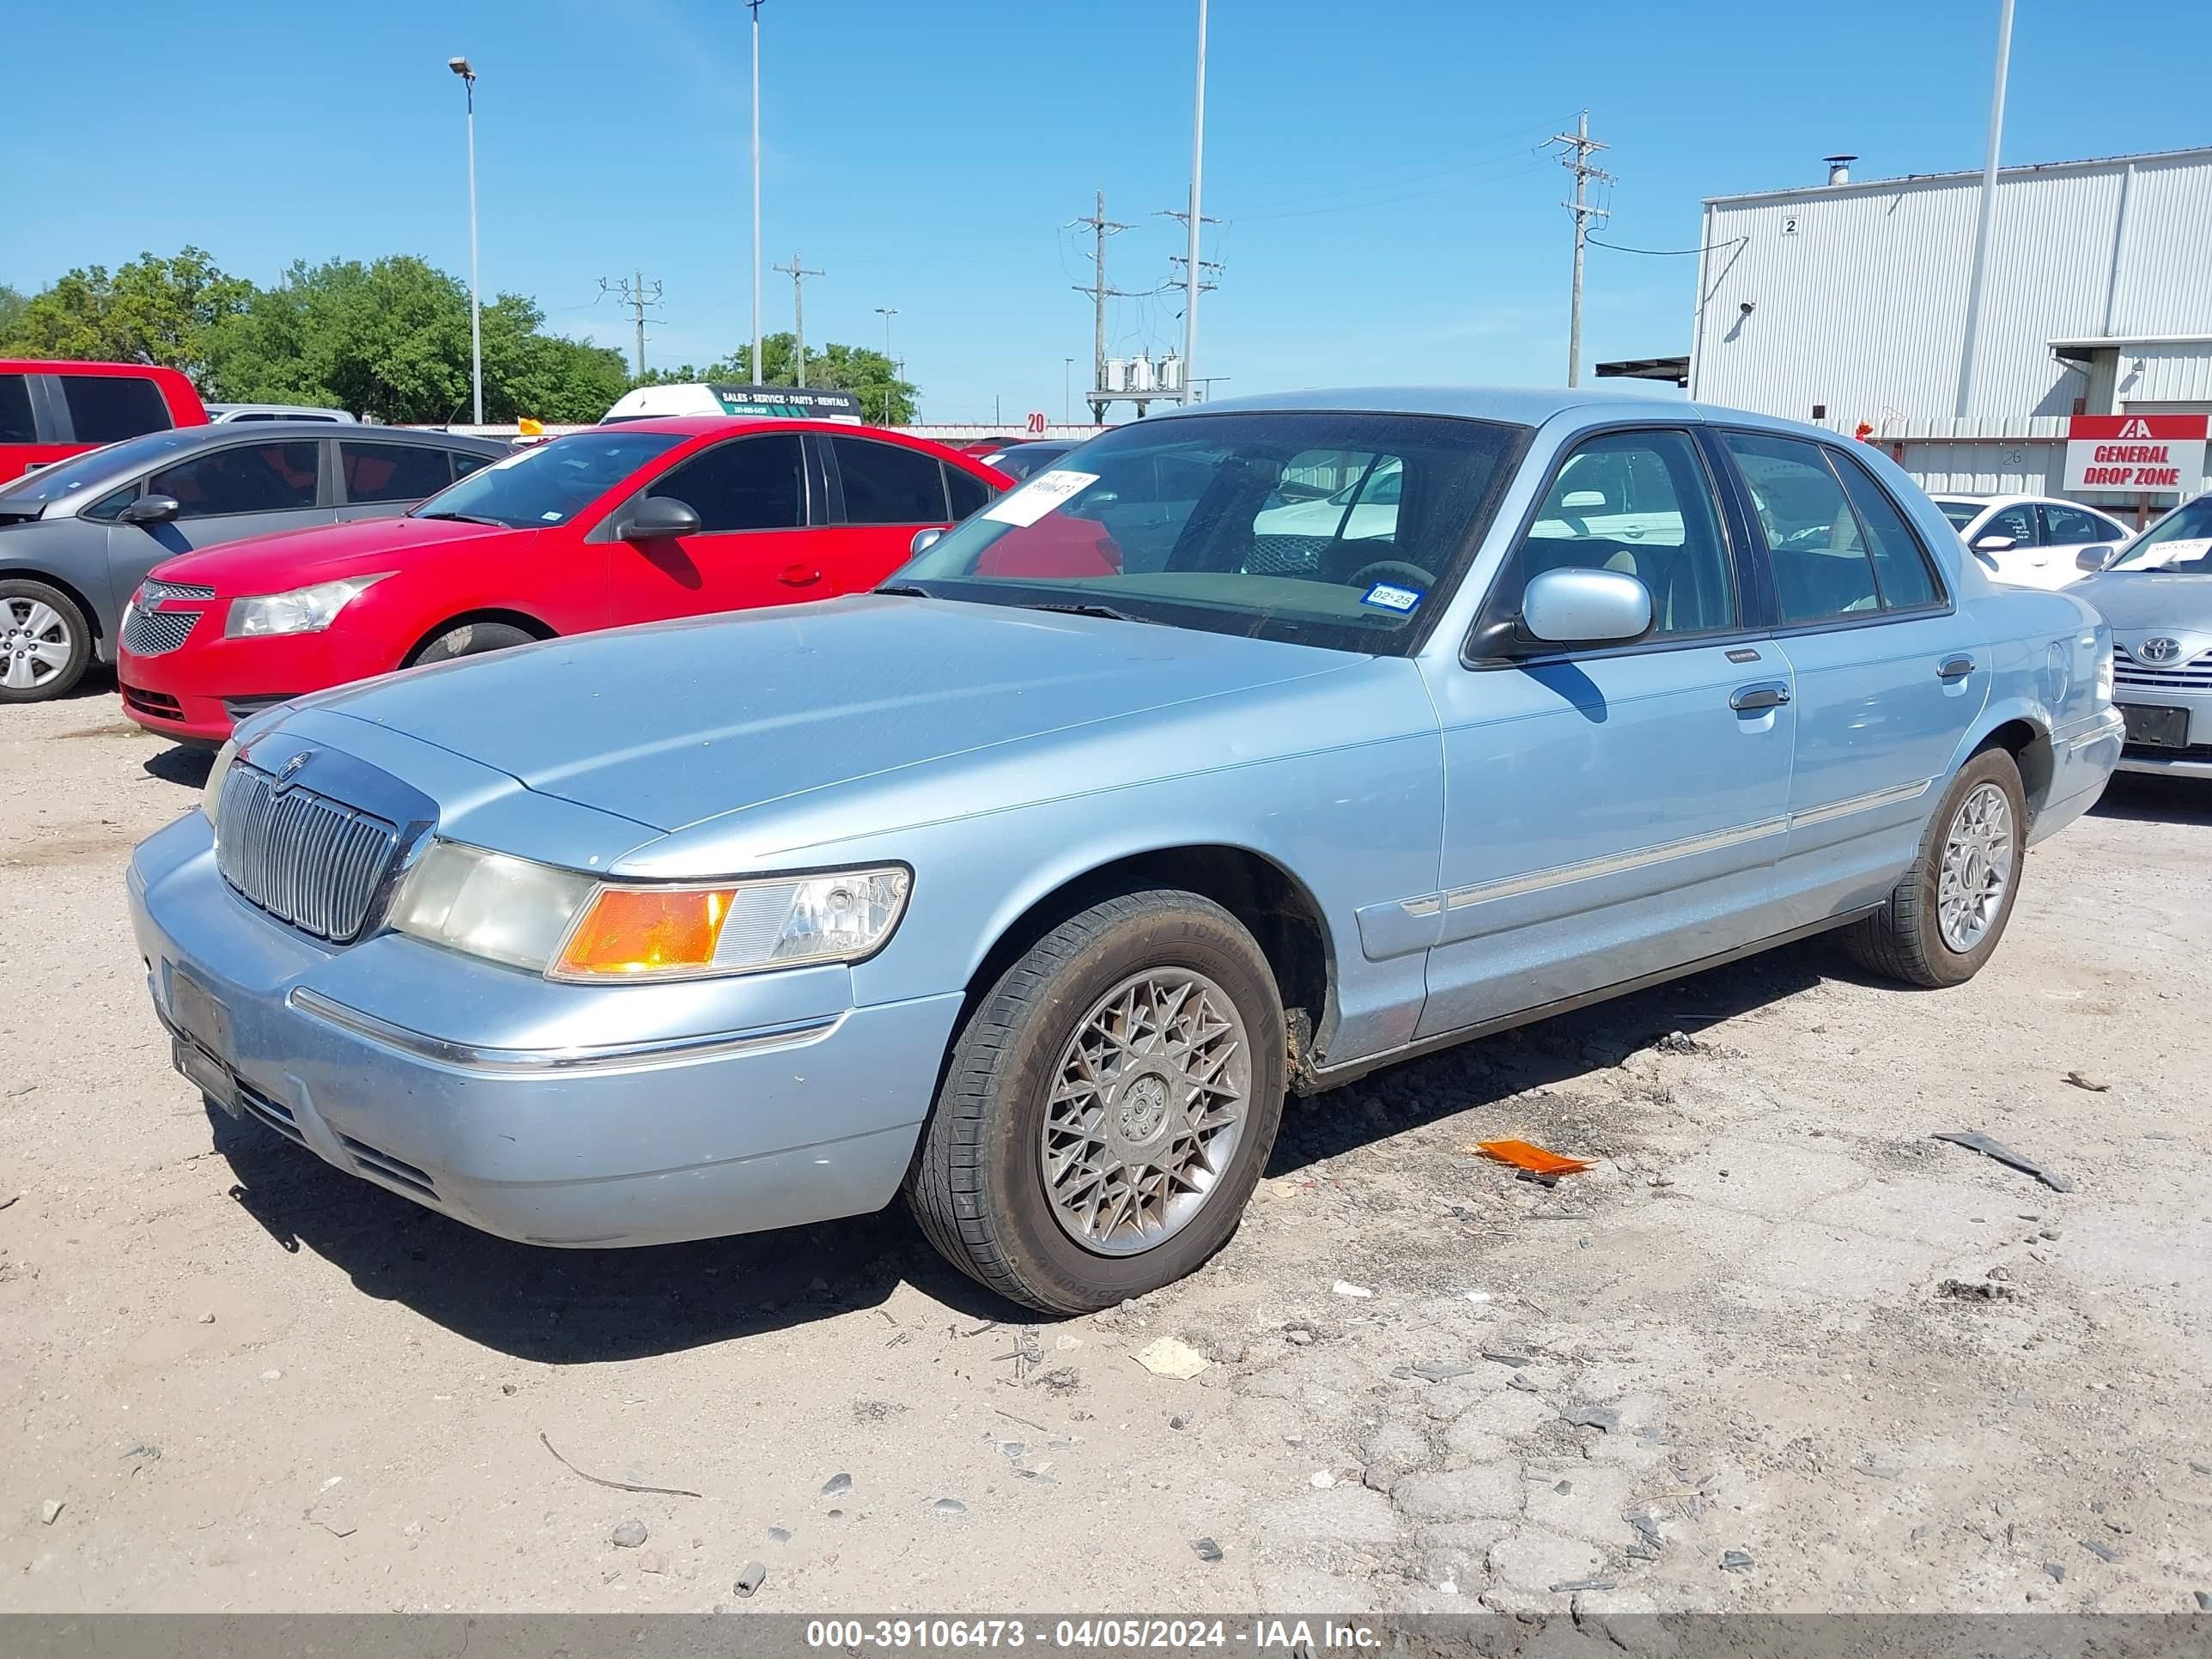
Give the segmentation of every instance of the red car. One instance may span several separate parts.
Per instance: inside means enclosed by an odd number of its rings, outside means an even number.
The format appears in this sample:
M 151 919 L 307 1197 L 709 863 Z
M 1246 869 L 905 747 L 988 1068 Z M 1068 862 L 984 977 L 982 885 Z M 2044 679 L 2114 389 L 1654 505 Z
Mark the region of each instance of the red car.
M 210 416 L 192 384 L 179 370 L 124 363 L 0 360 L 0 483 L 100 446 L 152 432 L 208 424 Z
M 125 713 L 147 729 L 187 742 L 219 743 L 237 720 L 276 702 L 395 669 L 591 629 L 835 596 L 873 586 L 908 560 L 915 532 L 967 517 L 1009 483 L 975 459 L 893 432 L 813 422 L 690 416 L 631 421 L 519 451 L 428 499 L 405 516 L 254 538 L 155 566 L 125 617 L 117 668 Z

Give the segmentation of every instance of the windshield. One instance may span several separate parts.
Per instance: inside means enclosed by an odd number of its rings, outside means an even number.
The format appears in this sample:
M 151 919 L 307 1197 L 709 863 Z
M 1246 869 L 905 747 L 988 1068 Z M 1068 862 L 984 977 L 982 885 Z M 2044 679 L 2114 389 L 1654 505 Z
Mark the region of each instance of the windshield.
M 2137 538 L 2112 568 L 2117 570 L 2159 569 L 2212 574 L 2212 495 L 2207 495 L 2178 507 Z
M 516 453 L 476 471 L 419 505 L 411 516 L 493 523 L 516 528 L 548 526 L 565 523 L 611 489 L 626 482 L 642 465 L 685 441 L 679 434 L 616 429 L 574 434 Z
M 1935 505 L 1955 530 L 1963 532 L 1977 516 L 1985 510 L 1987 504 L 1980 501 L 1953 501 L 1936 499 Z
M 154 463 L 182 449 L 198 445 L 204 428 L 165 431 L 126 440 L 54 463 L 0 488 L 0 500 L 11 507 L 51 503 L 82 489 L 110 482 L 117 476 Z
M 1010 605 L 1095 610 L 1140 621 L 1359 651 L 1402 654 L 1419 642 L 1422 623 L 1447 603 L 1528 434 L 1524 428 L 1454 418 L 1370 413 L 1273 411 L 1178 416 L 1125 425 L 1097 439 L 953 529 L 893 579 L 890 585 L 943 597 Z M 1364 487 L 1387 473 L 1395 476 L 1387 504 Z

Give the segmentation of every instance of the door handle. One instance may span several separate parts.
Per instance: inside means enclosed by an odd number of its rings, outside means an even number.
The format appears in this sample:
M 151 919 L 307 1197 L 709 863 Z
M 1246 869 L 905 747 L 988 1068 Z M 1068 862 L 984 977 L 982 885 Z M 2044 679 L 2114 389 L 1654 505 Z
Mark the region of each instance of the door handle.
M 1960 679 L 1972 673 L 1976 665 L 1972 656 L 1958 655 L 1946 659 L 1938 665 L 1936 672 L 1939 678 L 1947 681 Z
M 1791 699 L 1790 689 L 1783 683 L 1765 682 L 1745 686 L 1738 689 L 1729 698 L 1730 708 L 1741 714 L 1769 710 L 1788 703 Z
M 799 586 L 810 585 L 819 580 L 822 574 L 819 568 L 793 562 L 787 566 L 779 573 L 778 580 L 787 585 Z

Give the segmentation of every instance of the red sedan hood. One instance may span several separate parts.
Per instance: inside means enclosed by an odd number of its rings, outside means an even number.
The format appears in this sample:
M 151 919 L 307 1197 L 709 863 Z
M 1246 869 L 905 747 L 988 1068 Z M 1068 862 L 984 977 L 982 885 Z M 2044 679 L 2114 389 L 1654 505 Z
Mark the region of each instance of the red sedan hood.
M 497 538 L 527 538 L 542 532 L 441 520 L 399 517 L 367 520 L 248 538 L 171 559 L 155 567 L 150 574 L 157 580 L 211 585 L 220 597 L 280 592 L 321 580 L 394 568 L 460 544 L 480 544 Z

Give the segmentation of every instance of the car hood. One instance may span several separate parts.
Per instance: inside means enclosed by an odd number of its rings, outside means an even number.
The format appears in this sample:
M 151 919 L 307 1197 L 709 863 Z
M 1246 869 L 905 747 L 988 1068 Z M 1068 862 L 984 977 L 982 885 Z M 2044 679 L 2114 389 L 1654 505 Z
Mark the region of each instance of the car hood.
M 2212 574 L 2152 571 L 2105 573 L 2072 584 L 2067 592 L 2093 605 L 2118 633 L 2148 630 L 2212 632 Z
M 867 595 L 569 638 L 417 671 L 317 696 L 307 705 L 399 731 L 510 775 L 533 790 L 672 831 L 715 816 L 1083 726 L 1337 671 L 1365 659 L 1349 653 L 1179 629 L 933 599 Z M 1079 778 L 1046 781 L 1079 788 Z
M 477 551 L 491 540 L 529 538 L 542 532 L 406 516 L 363 520 L 251 538 L 167 560 L 149 573 L 156 580 L 210 585 L 221 597 L 284 591 L 325 580 L 383 570 L 465 543 Z

